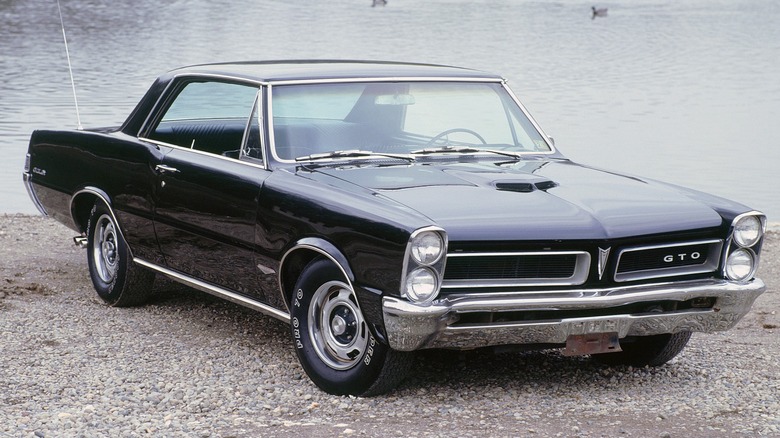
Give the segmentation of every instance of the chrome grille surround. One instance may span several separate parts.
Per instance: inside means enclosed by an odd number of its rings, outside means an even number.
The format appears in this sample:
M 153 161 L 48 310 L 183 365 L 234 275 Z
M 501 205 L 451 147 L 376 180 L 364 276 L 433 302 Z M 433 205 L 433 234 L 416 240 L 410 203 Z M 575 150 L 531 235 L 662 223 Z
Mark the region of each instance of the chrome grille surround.
M 591 254 L 585 251 L 539 251 L 537 252 L 512 252 L 448 253 L 442 289 L 449 289 L 505 287 L 552 286 L 570 286 L 584 284 L 588 278 L 591 262 Z M 447 278 L 447 270 L 458 263 L 453 261 L 457 259 L 471 258 L 477 262 L 483 264 L 490 263 L 491 258 L 497 262 L 509 260 L 518 266 L 522 265 L 523 257 L 527 260 L 549 257 L 567 258 L 572 256 L 575 258 L 568 275 L 541 276 L 521 275 L 512 276 L 502 275 L 491 278 L 473 278 L 457 279 Z M 503 271 L 513 271 L 518 274 L 521 268 L 503 269 Z
M 714 272 L 718 269 L 724 243 L 723 239 L 710 239 L 667 244 L 637 246 L 621 249 L 618 253 L 614 273 L 614 282 L 623 282 L 676 276 L 700 274 Z M 647 268 L 627 271 L 621 271 L 621 263 L 631 255 L 641 252 L 653 252 L 669 249 L 668 256 L 672 258 L 672 262 L 663 262 L 661 258 L 652 266 Z M 701 254 L 704 258 L 701 263 L 683 263 L 678 257 L 685 255 L 690 256 L 697 247 L 706 247 L 706 254 Z

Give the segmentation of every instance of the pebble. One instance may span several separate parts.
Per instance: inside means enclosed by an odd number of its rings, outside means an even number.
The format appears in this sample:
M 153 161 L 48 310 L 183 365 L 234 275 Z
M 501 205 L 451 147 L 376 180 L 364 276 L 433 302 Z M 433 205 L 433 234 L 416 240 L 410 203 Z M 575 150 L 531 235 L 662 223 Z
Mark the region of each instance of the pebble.
M 142 308 L 116 309 L 105 306 L 96 298 L 86 271 L 85 252 L 70 248 L 71 231 L 40 220 L 15 218 L 14 227 L 36 227 L 34 240 L 23 240 L 23 255 L 0 245 L 0 285 L 44 284 L 48 293 L 3 288 L 0 305 L 0 369 L 13 371 L 0 373 L 0 437 L 119 436 L 212 436 L 235 437 L 270 436 L 484 436 L 486 430 L 497 436 L 656 436 L 660 437 L 777 436 L 780 431 L 780 368 L 772 358 L 780 357 L 780 343 L 752 320 L 777 325 L 778 294 L 771 287 L 745 321 L 729 333 L 695 334 L 686 350 L 669 364 L 658 368 L 603 368 L 584 358 L 567 358 L 554 351 L 495 354 L 486 351 L 420 353 L 410 379 L 388 395 L 372 398 L 334 396 L 321 392 L 304 374 L 291 347 L 288 327 L 276 320 L 165 281 L 158 281 L 159 299 Z M 778 235 L 766 243 L 763 264 L 775 265 Z M 29 268 L 15 262 L 39 254 Z M 776 275 L 768 276 L 767 283 L 778 284 Z

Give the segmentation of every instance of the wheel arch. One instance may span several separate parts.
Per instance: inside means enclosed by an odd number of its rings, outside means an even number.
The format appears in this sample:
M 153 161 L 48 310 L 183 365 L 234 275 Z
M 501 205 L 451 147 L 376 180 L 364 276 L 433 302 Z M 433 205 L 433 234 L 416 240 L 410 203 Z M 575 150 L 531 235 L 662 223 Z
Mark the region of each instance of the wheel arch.
M 74 224 L 79 231 L 86 234 L 92 209 L 95 204 L 98 200 L 102 201 L 106 206 L 115 224 L 117 224 L 118 231 L 123 240 L 127 241 L 124 235 L 122 224 L 120 223 L 112 205 L 111 199 L 107 193 L 99 188 L 88 186 L 78 191 L 72 196 L 70 205 L 71 215 Z M 132 249 L 128 245 L 128 252 L 132 261 L 134 257 Z
M 337 247 L 330 242 L 321 238 L 312 237 L 299 240 L 284 254 L 280 263 L 279 276 L 279 285 L 285 303 L 289 311 L 293 290 L 298 279 L 304 268 L 314 259 L 318 257 L 325 257 L 338 267 L 350 287 L 354 290 L 354 284 L 355 277 L 346 257 Z
M 115 222 L 118 224 L 117 218 L 113 210 L 111 200 L 107 193 L 98 188 L 88 186 L 78 191 L 72 196 L 70 206 L 70 212 L 74 225 L 82 232 L 86 232 L 90 214 L 94 205 L 97 200 L 101 200 L 108 208 Z

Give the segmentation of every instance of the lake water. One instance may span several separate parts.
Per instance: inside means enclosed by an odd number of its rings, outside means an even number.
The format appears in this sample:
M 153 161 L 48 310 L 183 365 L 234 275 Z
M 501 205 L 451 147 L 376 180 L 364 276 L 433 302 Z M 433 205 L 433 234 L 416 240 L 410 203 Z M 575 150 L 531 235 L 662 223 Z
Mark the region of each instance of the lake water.
M 779 172 L 780 156 L 780 3 L 776 0 L 644 0 L 597 3 L 609 9 L 608 16 L 591 19 L 591 2 L 568 0 L 389 0 L 388 6 L 371 8 L 371 0 L 175 0 L 165 1 L 61 0 L 84 127 L 119 125 L 158 74 L 185 64 L 230 60 L 316 58 L 358 58 L 443 63 L 502 73 L 535 117 L 569 159 L 676 183 L 734 199 L 766 212 L 771 222 L 780 222 Z M 38 128 L 74 128 L 76 121 L 56 0 L 0 0 L 0 162 L 0 213 L 35 213 L 20 180 L 30 132 Z

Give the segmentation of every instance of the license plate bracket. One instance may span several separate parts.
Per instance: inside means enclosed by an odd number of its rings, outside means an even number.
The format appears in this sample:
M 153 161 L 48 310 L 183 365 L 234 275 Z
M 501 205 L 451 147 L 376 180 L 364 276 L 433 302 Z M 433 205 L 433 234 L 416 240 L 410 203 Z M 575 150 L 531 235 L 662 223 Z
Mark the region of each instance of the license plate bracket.
M 618 352 L 622 351 L 619 342 L 618 332 L 608 332 L 606 333 L 593 333 L 572 335 L 568 336 L 563 354 L 566 356 L 579 356 L 605 353 Z

